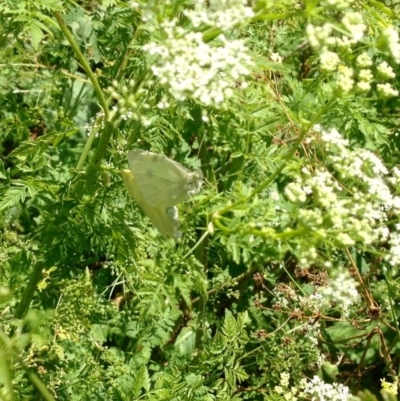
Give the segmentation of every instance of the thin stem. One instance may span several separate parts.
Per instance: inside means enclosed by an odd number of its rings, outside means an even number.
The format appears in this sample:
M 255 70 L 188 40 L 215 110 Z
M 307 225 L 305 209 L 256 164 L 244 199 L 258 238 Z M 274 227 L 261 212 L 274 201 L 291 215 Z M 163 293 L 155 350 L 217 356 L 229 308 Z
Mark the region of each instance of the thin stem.
M 252 274 L 259 269 L 259 266 L 255 266 L 251 268 L 247 271 L 234 278 L 233 279 L 222 284 L 217 288 L 214 288 L 208 291 L 207 292 L 207 296 L 211 295 L 216 292 L 221 290 L 226 287 L 237 285 L 241 280 Z M 196 298 L 192 300 L 192 306 L 201 300 L 201 297 L 196 297 Z
M 93 158 L 87 172 L 90 176 L 91 173 L 99 168 L 102 160 L 105 155 L 112 133 L 113 129 L 113 123 L 106 120 L 104 129 L 101 134 L 100 139 Z
M 18 354 L 12 347 L 10 340 L 4 332 L 0 328 L 0 342 L 4 348 L 10 351 L 13 358 L 17 359 L 20 364 L 25 371 L 30 381 L 40 394 L 42 398 L 46 401 L 56 401 L 52 395 L 48 389 L 36 373 L 29 367 L 24 363 L 22 359 Z M 10 400 L 14 400 L 14 397 L 12 393 Z M 5 363 L 7 361 L 1 361 Z
M 205 231 L 201 237 L 191 249 L 184 255 L 183 259 L 185 259 L 191 255 L 194 251 L 210 233 L 208 232 L 210 231 Z
M 92 127 L 90 134 L 87 140 L 79 160 L 76 168 L 79 172 L 83 167 L 84 163 L 91 148 L 93 142 L 99 130 L 99 126 L 101 122 L 102 117 L 99 117 L 96 121 L 95 125 L 93 126 Z
M 22 365 L 30 381 L 40 394 L 42 398 L 46 401 L 55 401 L 54 397 L 52 395 L 48 389 L 35 372 L 30 368 L 23 364 Z
M 286 166 L 287 165 L 286 161 L 292 158 L 296 151 L 300 143 L 301 143 L 305 136 L 325 112 L 325 111 L 329 109 L 336 100 L 336 98 L 332 98 L 324 107 L 322 107 L 312 120 L 300 135 L 289 152 L 284 158 L 281 164 L 275 172 L 263 183 L 253 190 L 251 194 L 246 198 L 238 201 L 226 206 L 214 214 L 216 216 L 221 215 L 250 200 L 256 195 L 263 191 L 267 187 L 275 180 Z
M 112 130 L 110 124 L 107 124 L 110 118 L 110 115 L 107 102 L 105 98 L 102 90 L 95 75 L 94 75 L 86 58 L 81 51 L 73 36 L 58 12 L 54 12 L 53 15 L 57 20 L 60 28 L 69 42 L 75 54 L 93 85 L 96 94 L 104 114 L 104 118 L 106 122 L 104 131 L 101 133 L 100 140 L 91 164 L 88 169 L 90 172 L 94 172 L 99 166 L 104 155 L 110 139 Z M 82 155 L 78 163 L 78 165 L 82 167 L 89 152 L 91 146 L 93 142 L 93 138 L 90 136 L 87 141 Z
M 109 115 L 108 106 L 100 86 L 95 75 L 94 75 L 86 58 L 81 51 L 73 36 L 63 20 L 61 16 L 58 12 L 54 12 L 53 14 L 59 24 L 60 28 L 69 42 L 77 57 L 86 73 L 88 77 L 92 83 L 100 104 L 103 110 L 106 120 L 109 120 Z

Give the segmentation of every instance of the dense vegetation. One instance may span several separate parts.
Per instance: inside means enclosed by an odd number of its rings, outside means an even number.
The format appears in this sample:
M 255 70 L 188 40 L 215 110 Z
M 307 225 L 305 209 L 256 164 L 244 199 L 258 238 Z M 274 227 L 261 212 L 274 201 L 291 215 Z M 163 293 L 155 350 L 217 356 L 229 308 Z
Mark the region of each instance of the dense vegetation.
M 400 43 L 398 31 L 400 3 L 371 0 L 290 0 L 276 1 L 212 0 L 124 1 L 1 0 L 0 5 L 0 377 L 0 400 L 278 400 L 347 400 L 352 394 L 362 400 L 396 399 L 400 348 L 400 287 L 399 280 L 400 251 L 399 86 Z M 149 219 L 149 209 L 138 205 L 126 176 L 128 150 L 139 148 L 166 156 L 193 171 L 201 169 L 205 178 L 201 191 L 178 205 L 181 239 L 162 235 Z M 151 182 L 162 187 L 159 177 Z

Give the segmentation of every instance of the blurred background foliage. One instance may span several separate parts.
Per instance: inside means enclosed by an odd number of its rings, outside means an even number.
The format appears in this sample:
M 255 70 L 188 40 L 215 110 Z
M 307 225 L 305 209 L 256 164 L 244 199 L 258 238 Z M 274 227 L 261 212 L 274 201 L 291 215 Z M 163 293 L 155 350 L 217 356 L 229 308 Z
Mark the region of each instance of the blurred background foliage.
M 307 42 L 306 24 L 330 21 L 341 35 L 340 17 L 351 10 L 362 14 L 369 34 L 350 51 L 342 50 L 341 63 L 356 66 L 356 57 L 364 51 L 386 60 L 379 29 L 383 20 L 398 22 L 398 7 L 382 2 L 345 2 L 345 8 L 331 8 L 328 2 L 286 0 L 247 2 L 254 14 L 228 30 L 205 24 L 195 27 L 184 12 L 195 9 L 196 2 L 179 0 L 129 3 L 115 0 L 67 2 L 54 0 L 20 1 L 3 0 L 0 6 L 0 319 L 0 399 L 9 400 L 289 400 L 312 398 L 301 390 L 301 381 L 317 375 L 327 383 L 343 383 L 363 400 L 392 397 L 380 391 L 382 378 L 396 383 L 399 347 L 397 267 L 385 265 L 384 255 L 389 243 L 341 246 L 309 227 L 302 228 L 298 218 L 302 205 L 285 197 L 285 187 L 300 176 L 304 166 L 323 167 L 327 150 L 310 142 L 315 124 L 337 128 L 353 147 L 372 150 L 389 169 L 398 163 L 398 96 L 383 99 L 376 93 L 338 92 L 335 73 L 320 70 L 318 63 L 319 52 Z M 166 83 L 156 78 L 144 46 L 152 41 L 167 42 L 168 21 L 182 28 L 181 36 L 200 31 L 205 43 L 220 49 L 221 31 L 230 42 L 243 38 L 253 61 L 248 76 L 232 79 L 232 93 L 221 103 L 204 104 L 193 96 L 177 100 Z M 184 238 L 178 243 L 161 236 L 134 202 L 123 185 L 119 171 L 127 167 L 126 153 L 136 147 L 167 155 L 193 170 L 201 168 L 205 177 L 202 193 L 179 207 Z M 333 301 L 319 311 L 306 301 L 336 277 L 341 265 L 358 281 L 359 303 L 352 304 L 347 314 Z M 318 254 L 306 267 L 298 262 L 307 247 L 318 249 Z M 386 226 L 393 229 L 398 219 L 393 214 Z M 217 4 L 204 1 L 204 10 Z M 233 9 L 244 2 L 230 2 Z

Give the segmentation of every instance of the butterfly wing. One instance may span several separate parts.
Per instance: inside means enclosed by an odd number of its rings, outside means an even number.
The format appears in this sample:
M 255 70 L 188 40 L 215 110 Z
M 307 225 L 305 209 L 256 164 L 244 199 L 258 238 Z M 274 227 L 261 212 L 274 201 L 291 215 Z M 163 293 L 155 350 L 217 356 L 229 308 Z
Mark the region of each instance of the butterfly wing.
M 187 187 L 191 172 L 183 166 L 165 156 L 142 150 L 135 149 L 128 152 L 128 161 L 131 169 L 134 175 L 139 189 L 145 199 L 151 206 L 165 210 L 167 208 L 175 205 L 189 199 L 189 195 Z
M 124 183 L 132 197 L 133 197 L 143 211 L 148 217 L 156 228 L 159 230 L 162 235 L 175 238 L 176 239 L 181 237 L 182 233 L 178 230 L 179 224 L 178 211 L 176 207 L 164 209 L 151 206 L 146 200 L 140 191 L 135 177 L 130 170 L 123 170 L 121 173 Z

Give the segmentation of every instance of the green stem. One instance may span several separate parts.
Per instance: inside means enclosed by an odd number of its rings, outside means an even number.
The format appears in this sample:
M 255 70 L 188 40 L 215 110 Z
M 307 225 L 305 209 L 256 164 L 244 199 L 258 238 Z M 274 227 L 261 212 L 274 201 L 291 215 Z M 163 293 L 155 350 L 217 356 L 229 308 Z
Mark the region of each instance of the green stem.
M 225 288 L 230 286 L 234 286 L 236 285 L 242 280 L 253 274 L 255 272 L 261 268 L 257 265 L 255 265 L 252 267 L 247 271 L 234 278 L 223 283 L 217 288 L 209 289 L 211 290 L 207 291 L 207 296 L 209 296 L 213 294 L 218 291 L 220 291 Z M 192 306 L 197 303 L 201 300 L 201 297 L 197 297 L 192 300 L 191 304 Z
M 73 50 L 81 64 L 82 67 L 85 71 L 88 77 L 92 83 L 100 104 L 103 110 L 106 120 L 110 119 L 109 116 L 108 106 L 100 86 L 95 75 L 93 73 L 87 60 L 81 51 L 73 36 L 68 28 L 64 22 L 61 16 L 58 12 L 54 12 L 53 15 L 57 20 L 59 24 L 60 28 L 69 42 Z
M 13 358 L 17 359 L 20 364 L 25 371 L 30 381 L 40 394 L 42 398 L 46 401 L 56 401 L 52 395 L 48 389 L 35 372 L 24 363 L 22 359 L 18 354 L 15 349 L 12 348 L 12 344 L 10 340 L 4 332 L 0 328 L 0 343 L 3 345 L 4 349 L 8 349 Z M 14 397 L 12 393 L 10 400 L 14 400 Z M 1 362 L 6 363 L 6 360 Z
M 100 166 L 102 160 L 105 155 L 113 130 L 113 123 L 106 120 L 104 129 L 100 137 L 100 139 L 93 158 L 89 167 L 88 168 L 88 173 L 90 177 L 90 173 L 98 169 Z
M 106 126 L 100 137 L 99 144 L 95 154 L 94 159 L 89 167 L 90 171 L 95 170 L 99 166 L 104 155 L 111 135 L 111 127 L 107 125 L 110 118 L 110 115 L 107 102 L 105 98 L 102 90 L 95 75 L 94 75 L 86 58 L 81 51 L 73 36 L 58 12 L 54 12 L 53 15 L 57 20 L 61 30 L 69 42 L 75 54 L 93 85 L 96 94 L 103 111 L 106 124 Z M 82 167 L 88 154 L 94 138 L 91 135 L 88 139 L 81 157 L 78 163 L 78 166 Z
M 14 315 L 14 318 L 19 319 L 23 318 L 27 311 L 32 300 L 35 291 L 40 280 L 42 276 L 42 271 L 43 267 L 42 263 L 36 263 L 33 269 L 33 271 L 30 277 L 29 282 L 20 302 Z
M 83 167 L 84 163 L 90 150 L 95 137 L 99 130 L 98 126 L 101 124 L 102 117 L 101 117 L 97 119 L 95 124 L 92 128 L 83 150 L 77 165 L 76 168 L 79 172 Z
M 55 401 L 54 397 L 52 395 L 48 389 L 35 372 L 30 368 L 23 364 L 23 367 L 30 381 L 40 394 L 42 398 L 46 401 Z
M 195 250 L 205 239 L 210 233 L 208 232 L 210 231 L 205 231 L 201 237 L 191 249 L 184 255 L 183 259 L 185 259 L 189 257 Z
M 325 111 L 329 109 L 336 100 L 336 98 L 332 98 L 324 107 L 322 107 L 305 129 L 302 132 L 287 155 L 284 158 L 281 164 L 275 172 L 263 183 L 253 190 L 251 194 L 246 198 L 233 203 L 224 207 L 217 212 L 216 215 L 222 215 L 231 210 L 242 204 L 247 202 L 252 199 L 255 195 L 259 194 L 262 190 L 270 185 L 279 175 L 286 166 L 287 165 L 286 161 L 291 159 L 297 150 L 298 147 L 306 135 L 309 131 L 316 123 L 325 112 Z

